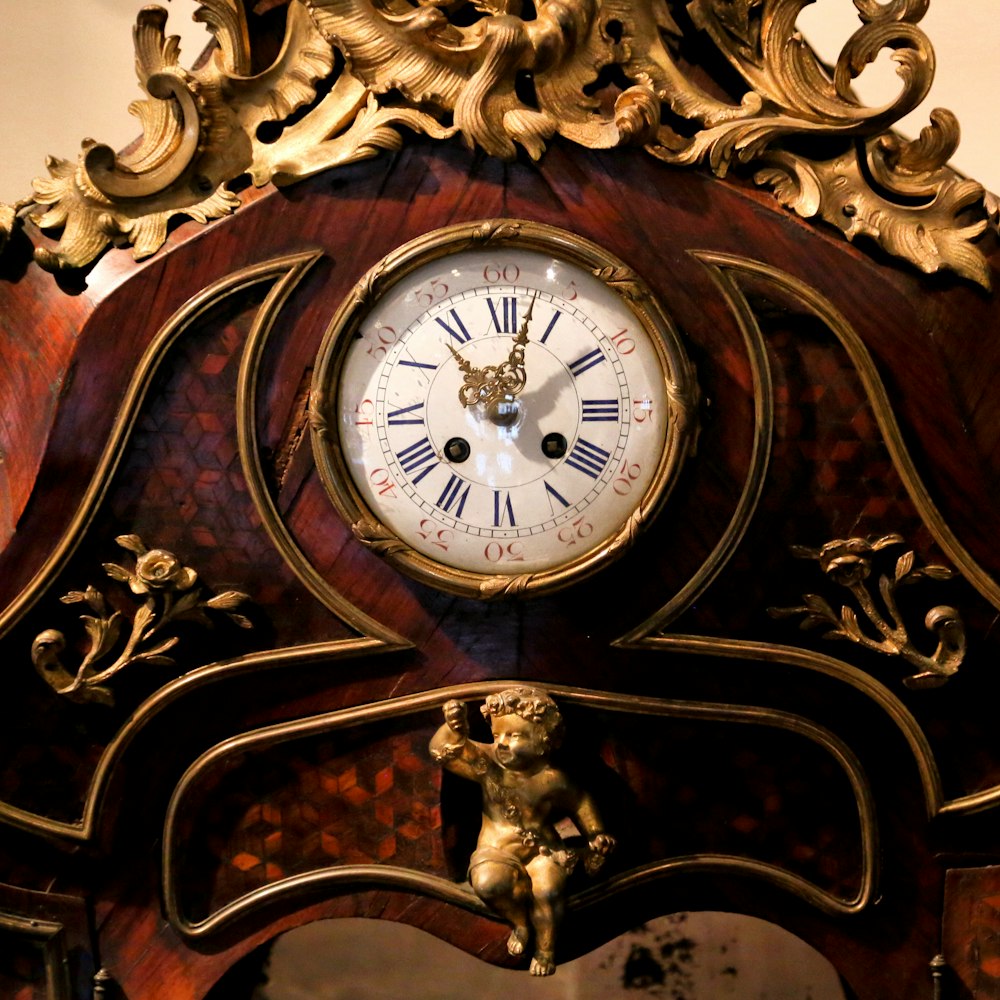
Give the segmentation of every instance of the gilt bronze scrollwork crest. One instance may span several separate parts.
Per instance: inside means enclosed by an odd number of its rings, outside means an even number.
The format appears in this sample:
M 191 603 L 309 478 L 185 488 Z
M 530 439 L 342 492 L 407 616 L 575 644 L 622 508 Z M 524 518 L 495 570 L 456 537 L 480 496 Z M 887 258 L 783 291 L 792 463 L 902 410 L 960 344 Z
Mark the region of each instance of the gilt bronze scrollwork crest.
M 593 150 L 636 144 L 672 167 L 705 167 L 720 176 L 742 167 L 801 217 L 820 217 L 852 239 L 863 235 L 926 272 L 948 269 L 986 286 L 990 270 L 974 241 L 988 226 L 983 187 L 946 167 L 959 141 L 955 115 L 938 108 L 917 140 L 905 141 L 888 130 L 926 97 L 935 71 L 932 47 L 919 27 L 928 0 L 855 0 L 861 22 L 830 71 L 799 35 L 796 18 L 810 0 L 695 0 L 685 6 L 660 0 L 486 0 L 445 5 L 403 0 L 290 0 L 281 52 L 270 66 L 254 75 L 252 40 L 244 7 L 236 0 L 204 0 L 197 13 L 218 44 L 215 56 L 192 69 L 183 68 L 176 38 L 166 35 L 166 10 L 151 5 L 139 12 L 135 35 L 138 81 L 149 96 L 130 107 L 142 123 L 143 139 L 125 155 L 87 139 L 77 162 L 49 157 L 47 178 L 36 179 L 31 197 L 0 209 L 0 244 L 27 215 L 42 230 L 63 230 L 58 246 L 36 248 L 35 260 L 50 271 L 85 266 L 110 245 L 131 245 L 137 259 L 156 252 L 166 239 L 168 221 L 177 214 L 203 222 L 233 213 L 242 202 L 229 186 L 239 176 L 282 185 L 403 145 L 401 126 L 440 141 L 455 136 L 493 156 L 512 160 L 520 150 L 537 160 L 555 135 Z M 889 48 L 902 84 L 895 99 L 880 107 L 865 107 L 852 92 L 852 81 Z M 735 71 L 734 99 L 702 83 L 679 54 L 704 51 L 703 71 L 712 74 L 711 49 Z M 829 158 L 808 154 L 792 140 L 812 137 L 829 141 Z M 258 137 L 264 123 L 281 126 L 273 142 Z

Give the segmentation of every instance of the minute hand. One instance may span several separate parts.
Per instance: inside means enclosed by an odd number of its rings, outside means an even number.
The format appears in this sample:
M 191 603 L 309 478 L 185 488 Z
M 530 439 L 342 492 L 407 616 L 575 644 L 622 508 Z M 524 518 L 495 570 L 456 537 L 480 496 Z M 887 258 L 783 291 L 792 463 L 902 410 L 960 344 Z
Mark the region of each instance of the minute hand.
M 456 351 L 448 345 L 464 374 L 463 384 L 459 389 L 459 399 L 464 407 L 480 404 L 489 405 L 504 399 L 510 400 L 522 391 L 526 383 L 526 374 L 524 362 L 524 354 L 528 339 L 527 333 L 532 314 L 535 297 L 533 296 L 518 332 L 513 339 L 513 345 L 507 360 L 499 365 L 474 368 Z

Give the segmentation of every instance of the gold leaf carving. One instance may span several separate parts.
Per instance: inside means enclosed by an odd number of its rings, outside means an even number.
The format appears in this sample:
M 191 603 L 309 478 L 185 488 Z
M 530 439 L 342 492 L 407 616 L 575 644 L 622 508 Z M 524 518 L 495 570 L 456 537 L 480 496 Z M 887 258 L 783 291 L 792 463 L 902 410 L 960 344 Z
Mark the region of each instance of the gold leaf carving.
M 90 645 L 73 673 L 61 661 L 67 645 L 64 635 L 59 630 L 45 629 L 32 642 L 31 656 L 37 672 L 57 693 L 75 702 L 94 702 L 108 706 L 115 704 L 109 681 L 126 668 L 173 666 L 175 661 L 165 654 L 180 642 L 180 637 L 162 632 L 185 618 L 209 625 L 213 624 L 203 609 L 212 609 L 242 628 L 252 628 L 252 621 L 236 611 L 250 599 L 244 592 L 230 590 L 210 597 L 198 580 L 198 572 L 184 565 L 173 553 L 163 549 L 148 549 L 137 534 L 116 537 L 117 544 L 135 557 L 133 567 L 106 562 L 102 567 L 110 578 L 126 585 L 135 600 L 142 600 L 129 621 L 121 611 L 115 610 L 95 586 L 65 594 L 60 600 L 65 604 L 82 604 L 90 613 L 79 616 Z
M 130 153 L 117 156 L 109 147 L 87 140 L 77 164 L 54 158 L 48 159 L 49 178 L 35 180 L 33 222 L 41 229 L 63 229 L 58 247 L 36 249 L 37 263 L 50 270 L 85 266 L 110 244 L 130 244 L 137 259 L 153 253 L 164 243 L 170 218 L 179 214 L 202 223 L 232 213 L 241 202 L 225 185 L 251 168 L 256 130 L 263 122 L 283 119 L 315 98 L 315 83 L 330 74 L 334 64 L 333 52 L 302 5 L 294 2 L 289 9 L 285 42 L 274 64 L 258 75 L 245 76 L 251 64 L 245 17 L 238 0 L 210 0 L 199 9 L 199 18 L 207 23 L 219 44 L 219 51 L 196 71 L 180 67 L 178 39 L 165 36 L 166 11 L 150 6 L 139 12 L 135 35 L 138 80 L 150 96 L 129 106 L 142 128 L 142 139 Z
M 515 577 L 496 576 L 484 580 L 480 585 L 480 593 L 483 598 L 488 599 L 508 598 L 520 596 L 526 592 L 533 578 L 532 574 L 525 574 Z
M 640 300 L 648 295 L 648 290 L 631 268 L 608 266 L 594 272 L 595 276 L 624 297 L 632 301 Z
M 329 426 L 325 414 L 326 403 L 324 394 L 320 390 L 316 390 L 311 393 L 308 403 L 308 417 L 311 429 L 318 435 L 324 438 L 329 437 Z
M 378 554 L 385 555 L 408 550 L 408 546 L 403 542 L 389 529 L 381 523 L 371 519 L 365 519 L 355 522 L 352 526 L 352 531 L 358 540 Z
M 14 231 L 17 217 L 15 207 L 4 203 L 0 203 L 0 252 L 2 252 L 5 246 L 7 241 Z
M 902 205 L 894 203 L 867 185 L 856 151 L 852 150 L 835 159 L 821 162 L 811 162 L 787 152 L 774 152 L 766 158 L 766 165 L 755 176 L 756 182 L 771 186 L 781 202 L 806 217 L 819 214 L 852 241 L 859 235 L 873 239 L 889 252 L 908 259 L 929 274 L 946 267 L 981 285 L 990 287 L 989 267 L 985 259 L 972 243 L 987 227 L 986 218 L 962 227 L 958 220 L 965 209 L 983 199 L 983 189 L 977 182 L 963 179 L 953 174 L 941 177 L 935 195 L 928 204 Z
M 477 227 L 472 236 L 473 242 L 487 244 L 493 240 L 508 240 L 516 237 L 520 234 L 521 226 L 516 223 L 512 223 L 496 220 L 492 220 Z
M 892 575 L 880 575 L 878 582 L 881 607 L 874 599 L 867 582 L 873 572 L 876 552 L 903 543 L 902 535 L 891 534 L 873 541 L 861 538 L 835 539 L 817 549 L 794 545 L 791 552 L 798 558 L 815 559 L 829 579 L 849 590 L 866 618 L 863 626 L 856 611 L 845 604 L 838 614 L 826 599 L 816 594 L 805 594 L 802 606 L 768 609 L 773 618 L 801 617 L 801 629 L 822 628 L 826 639 L 846 639 L 864 648 L 890 656 L 898 656 L 918 671 L 904 678 L 903 683 L 910 688 L 924 689 L 942 686 L 959 670 L 966 652 L 965 627 L 959 612 L 951 606 L 940 605 L 931 608 L 925 615 L 924 626 L 937 640 L 937 647 L 930 656 L 922 653 L 912 641 L 896 598 L 897 589 L 925 579 L 946 580 L 953 578 L 952 571 L 942 566 L 933 565 L 917 568 L 914 551 L 907 551 L 896 559 Z
M 918 26 L 929 0 L 855 0 L 861 21 L 830 71 L 797 32 L 796 19 L 810 0 L 690 0 L 686 39 L 665 0 L 537 0 L 534 18 L 523 18 L 514 0 L 426 0 L 289 0 L 284 45 L 271 66 L 252 75 L 252 41 L 242 0 L 204 0 L 196 15 L 213 33 L 218 49 L 195 70 L 181 67 L 178 40 L 165 34 L 166 12 L 153 6 L 140 11 L 135 31 L 136 67 L 147 97 L 129 107 L 142 127 L 142 139 L 124 155 L 87 140 L 77 163 L 50 158 L 48 178 L 35 181 L 33 222 L 42 229 L 63 230 L 57 247 L 36 250 L 37 262 L 52 270 L 86 265 L 109 245 L 131 245 L 137 258 L 157 251 L 175 214 L 205 222 L 233 212 L 241 202 L 225 185 L 247 173 L 256 185 L 293 183 L 320 171 L 399 148 L 405 140 L 399 126 L 442 140 L 460 134 L 468 145 L 509 160 L 521 149 L 537 160 L 554 134 L 595 150 L 636 143 L 670 166 L 704 166 L 719 175 L 743 167 L 798 214 L 835 225 L 850 239 L 861 233 L 926 272 L 948 269 L 988 286 L 986 259 L 974 244 L 987 222 L 983 189 L 945 167 L 957 144 L 958 124 L 948 112 L 936 111 L 918 140 L 906 143 L 887 130 L 925 98 L 934 74 L 934 51 Z M 864 107 L 852 92 L 853 81 L 886 50 L 896 64 L 900 85 L 895 99 L 880 107 Z M 708 90 L 687 67 L 690 58 L 703 58 L 699 71 L 712 75 L 719 57 L 736 73 Z M 807 158 L 791 141 L 805 135 L 833 141 L 829 160 Z M 0 214 L 0 243 L 19 218 Z M 601 90 L 604 79 L 615 79 L 621 91 Z M 273 123 L 264 139 L 258 128 Z M 675 55 L 684 42 L 685 62 Z
M 615 552 L 622 549 L 627 549 L 634 545 L 642 529 L 646 519 L 644 511 L 640 508 L 634 511 L 626 521 L 617 535 L 613 538 L 608 547 L 608 552 Z

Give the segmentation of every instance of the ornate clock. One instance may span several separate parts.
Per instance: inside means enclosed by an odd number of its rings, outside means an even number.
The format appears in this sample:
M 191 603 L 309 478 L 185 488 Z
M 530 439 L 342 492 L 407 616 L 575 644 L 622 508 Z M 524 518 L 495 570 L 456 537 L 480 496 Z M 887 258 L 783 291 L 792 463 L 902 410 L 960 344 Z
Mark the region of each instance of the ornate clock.
M 418 579 L 457 593 L 481 597 L 556 589 L 595 570 L 625 549 L 666 498 L 690 443 L 696 390 L 692 372 L 676 329 L 641 279 L 608 251 L 568 232 L 532 222 L 466 223 L 430 233 L 392 252 L 365 275 L 335 315 L 321 348 L 314 381 L 314 446 L 327 493 L 360 540 Z
M 75 161 L 53 157 L 29 194 L 0 209 L 0 648 L 4 670 L 0 765 L 0 997 L 40 1000 L 244 996 L 270 942 L 304 922 L 364 916 L 407 923 L 485 961 L 545 973 L 642 924 L 589 966 L 616 970 L 638 944 L 661 957 L 690 931 L 672 914 L 723 909 L 784 927 L 829 957 L 851 996 L 866 1000 L 943 994 L 1000 1000 L 1000 754 L 997 749 L 1000 582 L 1000 352 L 994 200 L 948 167 L 958 123 L 940 110 L 912 143 L 887 130 L 926 94 L 935 59 L 918 26 L 928 0 L 855 0 L 860 21 L 831 70 L 800 36 L 803 0 L 266 0 L 198 0 L 196 16 L 215 36 L 211 53 L 187 69 L 160 7 L 144 6 L 135 29 L 142 137 L 120 154 L 88 140 Z M 866 108 L 851 83 L 886 48 L 900 66 L 897 98 Z M 356 948 L 380 978 L 399 952 L 368 928 Z

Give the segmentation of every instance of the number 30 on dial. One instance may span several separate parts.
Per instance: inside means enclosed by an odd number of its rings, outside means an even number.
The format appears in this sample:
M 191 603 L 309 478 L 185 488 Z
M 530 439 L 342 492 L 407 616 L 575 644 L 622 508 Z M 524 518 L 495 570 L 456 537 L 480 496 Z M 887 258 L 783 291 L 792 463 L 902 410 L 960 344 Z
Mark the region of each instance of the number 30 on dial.
M 603 249 L 568 232 L 529 222 L 503 220 L 455 226 L 428 234 L 391 253 L 365 276 L 338 311 L 321 347 L 314 379 L 314 450 L 330 499 L 360 539 L 410 575 L 451 592 L 480 597 L 553 590 L 595 570 L 624 549 L 664 500 L 689 445 L 697 393 L 689 363 L 673 326 L 638 276 Z

